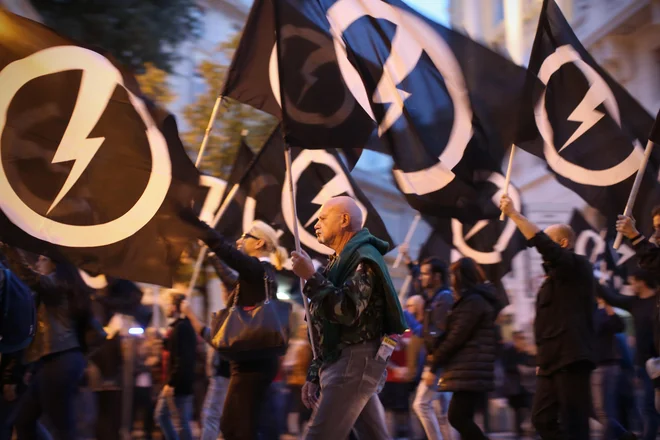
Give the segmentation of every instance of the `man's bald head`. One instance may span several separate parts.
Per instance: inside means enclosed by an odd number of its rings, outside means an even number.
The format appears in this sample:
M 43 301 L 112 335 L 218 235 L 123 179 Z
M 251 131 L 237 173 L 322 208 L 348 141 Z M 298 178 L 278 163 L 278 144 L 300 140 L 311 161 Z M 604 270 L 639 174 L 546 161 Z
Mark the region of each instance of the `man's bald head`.
M 322 210 L 326 207 L 333 210 L 340 215 L 347 215 L 350 219 L 348 227 L 350 232 L 357 232 L 362 228 L 363 218 L 362 212 L 355 200 L 353 198 L 346 196 L 338 196 L 329 200 L 323 205 Z
M 324 203 L 320 211 L 318 220 L 315 226 L 316 237 L 319 242 L 337 251 L 356 233 L 362 228 L 363 216 L 358 204 L 352 198 L 345 196 L 339 196 L 331 199 Z
M 564 248 L 571 249 L 574 247 L 576 239 L 576 235 L 573 229 L 569 225 L 563 224 L 557 224 L 550 226 L 544 231 L 549 238 Z

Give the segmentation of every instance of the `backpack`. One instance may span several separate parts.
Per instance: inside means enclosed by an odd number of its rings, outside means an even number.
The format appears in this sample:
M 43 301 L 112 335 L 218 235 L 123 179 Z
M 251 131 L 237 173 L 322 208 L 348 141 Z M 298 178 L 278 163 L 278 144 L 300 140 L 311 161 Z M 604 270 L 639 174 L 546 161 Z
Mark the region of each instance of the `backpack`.
M 37 313 L 32 291 L 17 277 L 9 270 L 0 266 L 4 280 L 0 280 L 0 353 L 12 353 L 25 349 L 31 342 L 35 334 Z

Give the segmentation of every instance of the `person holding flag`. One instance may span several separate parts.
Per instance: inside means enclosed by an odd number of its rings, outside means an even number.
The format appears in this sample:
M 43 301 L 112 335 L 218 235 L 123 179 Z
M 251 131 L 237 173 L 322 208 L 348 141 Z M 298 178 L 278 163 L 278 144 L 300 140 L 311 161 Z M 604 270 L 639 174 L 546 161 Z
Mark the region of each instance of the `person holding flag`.
M 201 238 L 218 257 L 238 274 L 234 287 L 228 298 L 228 303 L 245 310 L 253 309 L 259 304 L 265 301 L 277 301 L 276 297 L 271 297 L 270 292 L 277 292 L 276 270 L 280 270 L 286 258 L 286 251 L 280 246 L 276 233 L 273 228 L 261 221 L 254 221 L 251 226 L 237 241 L 235 248 L 219 233 L 200 220 L 191 217 L 190 222 L 202 228 Z M 276 376 L 279 368 L 279 357 L 271 352 L 252 349 L 253 353 L 241 360 L 230 360 L 230 378 L 220 423 L 221 431 L 225 440 L 258 439 L 259 419 L 268 388 Z M 204 340 L 215 346 L 215 334 L 196 317 L 186 301 L 182 306 L 182 311 L 190 320 L 197 334 L 201 335 Z
M 303 438 L 330 440 L 347 438 L 354 424 L 363 437 L 376 440 L 388 438 L 383 407 L 377 396 L 385 383 L 387 363 L 396 345 L 396 338 L 407 329 L 403 312 L 383 257 L 388 249 L 387 244 L 362 228 L 362 212 L 353 198 L 343 196 L 333 198 L 323 204 L 315 228 L 317 240 L 335 251 L 323 273 L 316 271 L 310 257 L 304 252 L 292 252 L 293 272 L 306 282 L 303 292 L 311 301 L 310 310 L 313 342 L 319 351 L 309 370 L 307 380 L 302 391 L 303 403 L 308 407 L 317 406 Z
M 532 412 L 532 422 L 543 439 L 589 439 L 590 433 L 589 419 L 591 412 L 591 389 L 590 380 L 592 371 L 595 367 L 594 357 L 595 335 L 593 320 L 596 304 L 595 296 L 597 287 L 592 264 L 584 257 L 574 253 L 575 233 L 570 226 L 563 224 L 552 225 L 543 231 L 516 210 L 511 199 L 503 194 L 500 204 L 501 211 L 514 221 L 531 246 L 535 247 L 541 255 L 546 276 L 537 296 L 534 330 L 538 350 L 537 361 L 537 383 Z

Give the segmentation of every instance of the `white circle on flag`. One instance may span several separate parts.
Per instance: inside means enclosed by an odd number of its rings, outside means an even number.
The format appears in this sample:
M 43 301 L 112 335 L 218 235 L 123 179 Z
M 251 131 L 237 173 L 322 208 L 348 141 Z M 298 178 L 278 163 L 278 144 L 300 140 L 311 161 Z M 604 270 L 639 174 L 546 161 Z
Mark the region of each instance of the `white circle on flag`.
M 75 46 L 59 46 L 42 50 L 10 64 L 0 72 L 0 135 L 4 131 L 11 102 L 20 89 L 33 79 L 43 76 L 71 70 L 82 70 L 93 82 L 99 72 L 98 78 L 106 78 L 108 72 L 112 72 L 114 81 L 125 89 L 132 105 L 146 126 L 146 134 L 151 152 L 152 168 L 145 190 L 133 207 L 119 218 L 106 223 L 95 225 L 71 225 L 55 221 L 34 211 L 17 195 L 9 181 L 1 162 L 0 167 L 0 207 L 11 222 L 33 237 L 57 245 L 76 248 L 84 248 L 106 246 L 123 240 L 133 235 L 148 223 L 160 208 L 168 193 L 171 181 L 171 163 L 167 144 L 162 134 L 151 117 L 144 102 L 133 94 L 125 86 L 120 72 L 108 59 L 93 51 Z M 2 145 L 0 136 L 0 153 Z

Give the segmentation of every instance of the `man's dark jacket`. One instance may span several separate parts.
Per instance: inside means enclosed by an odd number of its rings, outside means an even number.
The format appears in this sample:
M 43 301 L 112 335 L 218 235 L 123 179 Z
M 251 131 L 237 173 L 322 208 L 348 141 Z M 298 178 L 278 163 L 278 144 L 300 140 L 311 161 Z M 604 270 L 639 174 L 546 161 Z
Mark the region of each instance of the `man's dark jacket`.
M 571 364 L 582 361 L 592 364 L 595 362 L 595 334 L 593 318 L 596 307 L 595 298 L 597 283 L 594 277 L 592 264 L 584 257 L 577 254 L 572 250 L 564 248 L 554 242 L 544 232 L 539 232 L 528 243 L 537 249 L 542 257 L 546 277 L 538 292 L 536 306 L 536 316 L 534 327 L 536 342 L 538 349 L 537 362 L 540 369 L 539 374 L 551 374 Z
M 196 335 L 191 323 L 187 318 L 176 320 L 172 325 L 172 330 L 169 337 L 166 342 L 166 346 L 169 352 L 169 363 L 167 384 L 174 388 L 175 395 L 180 396 L 189 395 L 193 395 L 193 384 L 195 376 L 195 367 L 197 340 Z

